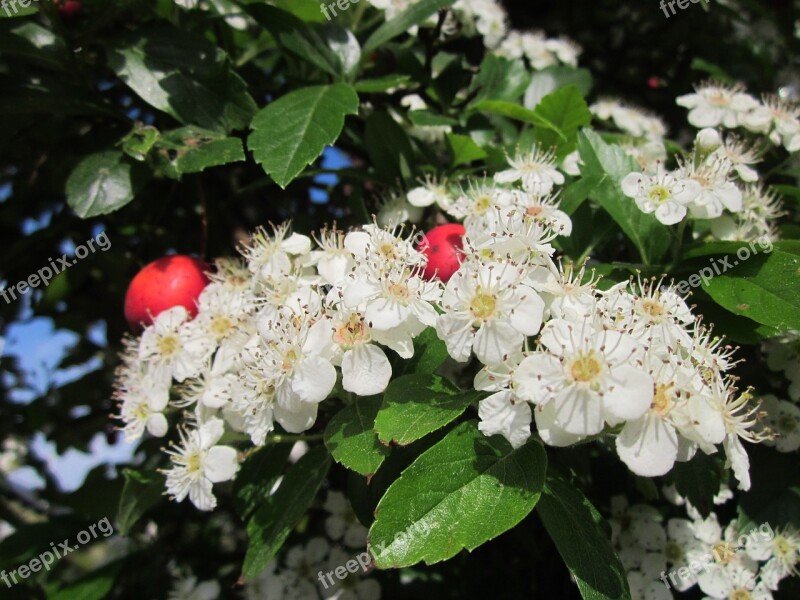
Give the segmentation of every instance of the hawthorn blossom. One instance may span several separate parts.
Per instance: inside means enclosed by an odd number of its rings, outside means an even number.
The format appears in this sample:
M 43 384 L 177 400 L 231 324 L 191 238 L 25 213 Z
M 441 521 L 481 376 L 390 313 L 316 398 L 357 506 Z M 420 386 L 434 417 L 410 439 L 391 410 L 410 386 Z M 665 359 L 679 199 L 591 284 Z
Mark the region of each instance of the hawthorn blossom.
M 595 330 L 591 323 L 576 324 L 562 319 L 553 319 L 543 328 L 540 338 L 542 349 L 524 358 L 517 371 L 518 396 L 540 406 L 553 405 L 549 429 L 558 428 L 569 434 L 580 436 L 596 435 L 602 431 L 606 423 L 613 425 L 642 417 L 651 405 L 654 394 L 653 378 L 641 369 L 643 348 L 632 336 L 614 331 Z
M 625 176 L 621 183 L 622 190 L 625 195 L 635 200 L 636 204 L 641 211 L 647 213 L 655 213 L 656 218 L 665 225 L 672 225 L 678 223 L 686 216 L 688 204 L 697 199 L 701 191 L 700 185 L 680 172 L 666 172 L 660 166 L 656 175 L 648 175 L 644 173 L 631 173 Z
M 239 467 L 236 450 L 231 447 L 217 444 L 224 433 L 224 422 L 217 418 L 211 418 L 197 428 L 188 431 L 184 429 L 180 430 L 180 445 L 173 444 L 172 449 L 167 450 L 173 464 L 172 468 L 162 471 L 166 476 L 167 493 L 176 501 L 181 502 L 188 496 L 191 502 L 199 509 L 205 511 L 213 509 L 217 503 L 212 491 L 213 484 L 230 480 L 234 477 Z
M 466 261 L 446 284 L 441 302 L 444 313 L 437 318 L 435 325 L 438 336 L 444 341 L 451 357 L 460 362 L 466 362 L 472 350 L 483 364 L 499 363 L 508 355 L 518 350 L 526 336 L 537 334 L 541 325 L 545 303 L 533 288 L 523 282 L 526 274 L 525 269 L 512 263 L 491 262 L 484 264 Z
M 760 106 L 758 101 L 744 92 L 742 87 L 718 85 L 713 83 L 699 86 L 695 93 L 679 96 L 676 100 L 676 104 L 689 109 L 688 120 L 690 124 L 699 128 L 723 126 L 730 129 L 738 127 L 744 124 L 749 113 Z
M 555 185 L 562 185 L 565 181 L 564 175 L 556 169 L 555 156 L 552 151 L 546 151 L 536 146 L 530 152 L 507 159 L 511 168 L 497 173 L 494 177 L 495 182 L 503 184 L 513 183 L 519 181 L 525 191 L 533 194 L 542 195 L 550 194 Z

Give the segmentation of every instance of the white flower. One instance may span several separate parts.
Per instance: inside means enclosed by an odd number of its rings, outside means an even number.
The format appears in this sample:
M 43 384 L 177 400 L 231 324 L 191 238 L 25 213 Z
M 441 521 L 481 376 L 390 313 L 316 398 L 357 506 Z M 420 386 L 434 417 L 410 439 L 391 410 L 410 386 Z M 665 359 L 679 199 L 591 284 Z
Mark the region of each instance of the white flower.
M 772 600 L 772 595 L 762 581 L 757 583 L 756 573 L 753 569 L 734 562 L 713 570 L 711 577 L 699 577 L 699 586 L 708 598 L 715 600 L 726 600 L 740 598 L 746 598 L 750 600 Z
M 701 190 L 698 183 L 685 177 L 681 172 L 669 173 L 660 168 L 658 172 L 651 176 L 644 173 L 630 173 L 622 180 L 621 185 L 624 194 L 634 199 L 639 209 L 646 213 L 655 213 L 656 218 L 665 225 L 672 225 L 678 223 L 685 217 L 688 204 L 697 198 Z
M 158 380 L 174 378 L 179 382 L 200 373 L 205 364 L 211 348 L 207 337 L 198 334 L 195 329 L 184 326 L 189 316 L 188 311 L 182 306 L 176 306 L 159 314 L 150 326 L 145 329 L 140 340 L 139 351 L 140 360 L 151 364 L 156 372 Z
M 414 188 L 408 192 L 407 197 L 408 202 L 413 206 L 418 207 L 427 207 L 435 204 L 443 210 L 447 210 L 453 202 L 453 198 L 445 184 L 439 184 L 433 180 L 427 180 L 424 184 Z
M 688 122 L 694 126 L 700 128 L 723 126 L 727 128 L 735 128 L 743 124 L 748 113 L 759 106 L 758 100 L 743 92 L 742 88 L 738 86 L 727 86 L 711 84 L 707 84 L 698 88 L 695 93 L 681 96 L 676 99 L 677 104 L 689 109 Z
M 163 412 L 167 408 L 169 400 L 169 379 L 164 378 L 164 372 L 155 370 L 152 366 L 138 360 L 138 354 L 128 342 L 126 350 L 123 354 L 123 363 L 116 372 L 114 398 L 119 404 L 119 419 L 125 424 L 123 429 L 126 442 L 132 442 L 140 438 L 146 430 L 155 437 L 163 437 L 168 432 L 168 422 Z
M 217 445 L 224 432 L 223 420 L 212 418 L 198 428 L 190 431 L 180 430 L 181 445 L 173 445 L 173 449 L 167 451 L 173 463 L 173 467 L 165 471 L 167 492 L 175 502 L 181 502 L 188 496 L 191 502 L 200 510 L 211 510 L 217 505 L 212 490 L 212 484 L 232 480 L 239 468 L 236 449 L 227 446 Z
M 251 273 L 261 279 L 278 278 L 291 272 L 293 266 L 291 258 L 308 254 L 311 249 L 311 240 L 306 236 L 294 233 L 289 234 L 287 223 L 277 227 L 273 226 L 273 232 L 270 236 L 263 227 L 258 228 L 253 234 L 249 243 L 243 246 L 240 251 L 247 261 L 248 267 Z
M 215 580 L 211 580 L 200 583 L 195 575 L 177 580 L 174 585 L 168 596 L 168 600 L 218 600 L 221 594 L 221 589 L 219 583 Z
M 341 366 L 342 374 L 342 387 L 347 391 L 363 396 L 378 394 L 385 390 L 391 378 L 392 370 L 388 359 L 381 348 L 371 342 L 380 337 L 380 332 L 374 332 L 362 313 L 352 310 L 342 309 L 318 321 L 311 327 L 322 330 L 318 333 L 325 341 L 327 348 L 322 353 L 331 359 L 333 363 Z
M 764 424 L 777 434 L 777 439 L 765 439 L 764 444 L 775 447 L 780 452 L 793 452 L 800 448 L 800 409 L 793 403 L 783 400 L 778 400 L 774 395 L 767 395 L 762 398 L 761 408 L 765 413 Z
M 726 434 L 724 442 L 724 447 L 727 459 L 726 467 L 731 467 L 738 482 L 739 490 L 750 490 L 749 458 L 740 440 L 756 443 L 763 441 L 765 436 L 757 431 L 755 427 L 758 422 L 758 404 L 751 405 L 750 401 L 752 397 L 749 393 L 737 394 L 737 390 L 731 386 L 714 386 L 718 392 L 715 397 L 716 408 L 722 413 L 725 422 Z
M 512 158 L 508 157 L 508 162 L 511 168 L 495 174 L 494 178 L 495 182 L 503 184 L 513 183 L 519 181 L 525 191 L 533 194 L 544 195 L 551 193 L 555 185 L 562 185 L 565 180 L 564 175 L 557 170 L 553 151 L 545 151 L 535 146 L 531 152 Z
M 647 411 L 653 399 L 654 384 L 652 377 L 641 369 L 642 347 L 632 336 L 613 331 L 597 331 L 587 322 L 577 325 L 568 321 L 557 319 L 545 325 L 539 340 L 543 348 L 524 359 L 517 370 L 516 377 L 519 383 L 516 394 L 540 406 L 554 404 L 548 429 L 559 428 L 566 433 L 579 436 L 595 435 L 602 431 L 606 423 L 613 425 L 641 417 Z M 537 412 L 537 426 L 540 421 Z
M 462 191 L 447 211 L 453 217 L 462 220 L 467 231 L 476 231 L 481 232 L 496 228 L 499 214 L 497 208 L 511 206 L 512 198 L 508 191 L 492 185 L 470 181 L 468 189 Z
M 792 526 L 782 530 L 769 531 L 773 535 L 764 535 L 759 527 L 758 531 L 759 537 L 755 535 L 748 536 L 746 548 L 747 553 L 753 560 L 766 561 L 761 570 L 760 575 L 762 580 L 769 589 L 778 590 L 779 582 L 784 578 L 798 574 L 797 564 L 800 560 L 800 534 Z
M 716 148 L 713 154 L 729 161 L 733 169 L 742 181 L 750 183 L 757 182 L 759 178 L 758 172 L 749 166 L 761 161 L 757 153 L 744 142 L 740 141 L 733 136 L 728 136 L 723 144 Z
M 326 534 L 333 540 L 342 540 L 347 547 L 354 548 L 361 548 L 367 545 L 367 529 L 358 520 L 350 504 L 342 493 L 337 491 L 329 491 L 323 508 L 330 514 L 325 521 Z
M 351 271 L 354 265 L 354 258 L 352 252 L 345 247 L 345 234 L 335 229 L 324 229 L 316 240 L 320 249 L 312 251 L 310 257 L 311 261 L 316 267 L 318 273 L 325 283 L 332 285 L 339 285 L 344 281 L 347 273 Z
M 597 281 L 592 275 L 585 282 L 585 264 L 576 271 L 571 263 L 564 269 L 559 271 L 559 276 L 546 282 L 540 289 L 550 315 L 555 318 L 579 321 L 590 317 L 596 311 L 596 302 L 594 292 Z
M 689 208 L 694 218 L 709 219 L 719 217 L 725 209 L 734 212 L 741 212 L 743 193 L 733 181 L 729 180 L 729 174 L 732 169 L 732 164 L 725 158 L 713 156 L 701 165 L 696 165 L 691 162 L 687 165 L 686 175 L 699 185 L 699 194 L 690 201 Z
M 695 373 L 681 362 L 676 360 L 661 360 L 648 353 L 646 365 L 655 383 L 653 400 L 649 408 L 642 417 L 627 422 L 616 440 L 616 449 L 622 461 L 637 475 L 651 477 L 663 475 L 670 471 L 678 458 L 682 443 L 677 428 L 680 424 L 689 422 L 690 418 L 684 410 L 695 389 Z
M 525 269 L 510 263 L 491 262 L 481 265 L 467 260 L 447 283 L 441 301 L 444 312 L 436 321 L 436 333 L 446 343 L 449 354 L 457 361 L 466 362 L 473 350 L 480 361 L 486 364 L 497 364 L 520 348 L 525 336 L 537 333 L 541 325 L 544 307 L 544 303 L 534 289 L 523 282 L 526 274 Z

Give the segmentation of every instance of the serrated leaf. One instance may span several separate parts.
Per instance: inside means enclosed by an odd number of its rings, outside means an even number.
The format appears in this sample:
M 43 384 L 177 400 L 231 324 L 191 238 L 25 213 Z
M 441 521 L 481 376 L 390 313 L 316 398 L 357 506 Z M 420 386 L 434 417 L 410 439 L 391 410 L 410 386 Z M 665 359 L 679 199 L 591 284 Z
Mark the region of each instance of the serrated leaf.
M 494 114 L 531 124 L 537 127 L 549 130 L 556 134 L 560 141 L 567 142 L 567 137 L 560 130 L 556 124 L 539 114 L 527 109 L 520 105 L 510 102 L 498 100 L 482 100 L 471 105 L 471 109 L 488 114 Z
M 127 535 L 138 521 L 146 512 L 164 499 L 164 476 L 157 472 L 140 471 L 132 469 L 124 469 L 123 474 L 125 482 L 120 499 L 116 518 L 117 526 L 121 535 Z
M 305 167 L 321 155 L 325 147 L 334 143 L 341 133 L 346 115 L 358 113 L 359 100 L 356 91 L 348 84 L 338 83 L 328 86 L 318 86 L 303 88 L 289 93 L 268 105 L 256 114 L 251 126 L 253 131 L 248 138 L 248 146 L 257 161 L 282 189 L 302 172 Z
M 583 97 L 588 96 L 592 86 L 592 80 L 591 73 L 586 69 L 578 69 L 566 66 L 552 66 L 534 73 L 531 79 L 530 84 L 526 90 L 523 103 L 526 108 L 533 110 L 544 97 L 560 88 L 572 84 L 576 86 Z
M 380 407 L 380 398 L 376 397 L 356 398 L 353 403 L 339 411 L 331 420 L 325 429 L 324 438 L 325 444 L 336 462 L 369 478 L 379 469 L 390 449 L 381 444 L 373 429 L 376 416 Z
M 292 447 L 292 443 L 282 443 L 271 445 L 257 450 L 244 461 L 234 483 L 235 507 L 240 516 L 245 520 L 249 518 L 252 513 L 269 495 L 274 485 L 284 470 Z
M 386 92 L 394 88 L 401 87 L 412 79 L 409 75 L 397 74 L 393 74 L 382 77 L 371 79 L 367 79 L 356 82 L 354 86 L 357 92 L 372 93 Z
M 434 327 L 428 327 L 414 339 L 414 356 L 410 359 L 404 362 L 405 366 L 404 374 L 432 374 L 450 357 L 445 343 L 439 338 Z
M 587 600 L 630 600 L 631 596 L 625 571 L 611 544 L 610 528 L 596 509 L 580 491 L 563 478 L 548 475 L 543 495 L 537 506 L 537 511 L 563 559 L 576 581 L 582 597 Z
M 510 60 L 491 53 L 487 53 L 480 66 L 478 73 L 474 79 L 471 88 L 479 90 L 476 97 L 477 100 L 487 99 L 502 100 L 514 102 L 520 98 L 529 84 L 531 77 L 522 60 Z
M 800 274 L 800 241 L 787 241 L 772 243 L 771 250 L 763 249 L 759 245 L 737 244 L 740 255 L 733 253 L 729 260 L 731 268 L 707 279 L 701 280 L 702 287 L 717 303 L 729 311 L 757 322 L 783 331 L 800 329 L 800 296 L 797 291 Z M 723 246 L 714 246 L 720 250 Z M 734 246 L 724 246 L 729 249 Z
M 391 382 L 385 391 L 382 405 L 375 420 L 375 429 L 381 442 L 388 444 L 406 445 L 426 435 L 443 427 L 457 418 L 475 401 L 483 395 L 473 390 L 464 392 L 447 379 L 437 375 L 422 373 L 401 376 Z
M 240 139 L 235 137 L 228 137 L 221 133 L 196 127 L 190 126 L 163 133 L 154 145 L 153 160 L 169 177 L 178 178 L 183 174 L 200 172 L 208 168 L 245 160 L 244 148 Z
M 373 32 L 364 45 L 362 54 L 367 55 L 382 45 L 413 27 L 419 25 L 425 21 L 439 10 L 453 5 L 456 0 L 422 0 L 414 3 L 401 13 L 392 19 L 386 22 Z
M 248 522 L 247 527 L 249 543 L 243 566 L 243 575 L 248 579 L 252 579 L 261 572 L 278 552 L 291 532 L 305 513 L 315 497 L 329 469 L 331 460 L 326 447 L 318 446 L 308 451 L 298 462 L 288 469 L 277 491 L 262 502 Z
M 642 212 L 636 205 L 634 200 L 624 195 L 619 184 L 628 173 L 640 171 L 640 167 L 618 146 L 606 144 L 595 131 L 584 129 L 578 134 L 578 149 L 582 162 L 581 173 L 584 179 L 589 179 L 592 190 L 590 197 L 595 199 L 606 212 L 608 212 L 639 251 L 643 263 L 651 264 L 660 260 L 669 248 L 671 237 L 670 230 L 658 221 L 654 215 Z
M 249 4 L 244 9 L 261 25 L 269 31 L 281 47 L 326 72 L 339 78 L 343 73 L 343 66 L 341 60 L 326 41 L 323 26 L 317 26 L 307 23 L 288 12 L 266 4 Z
M 467 164 L 473 161 L 488 158 L 488 153 L 467 135 L 455 134 L 450 133 L 445 136 L 452 156 L 451 166 L 457 166 Z
M 449 559 L 465 548 L 472 550 L 515 526 L 532 511 L 542 493 L 547 461 L 543 446 L 534 440 L 515 450 L 499 435 L 488 439 L 478 430 L 475 422 L 466 422 L 455 428 L 438 443 L 419 456 L 389 488 L 376 509 L 376 519 L 370 530 L 369 543 L 378 568 L 394 568 L 413 565 L 421 561 L 430 564 Z
M 549 94 L 540 101 L 534 110 L 534 114 L 554 124 L 566 139 L 562 141 L 553 129 L 539 128 L 534 131 L 534 137 L 544 148 L 557 147 L 557 157 L 561 158 L 573 150 L 578 130 L 582 127 L 591 124 L 592 116 L 584 99 L 575 85 L 568 85 Z
M 171 27 L 160 23 L 122 34 L 119 41 L 108 52 L 108 64 L 124 82 L 146 102 L 155 108 L 169 114 L 182 123 L 225 132 L 246 128 L 256 110 L 256 104 L 248 93 L 246 84 L 232 68 L 228 56 L 220 49 L 195 33 Z
M 67 203 L 71 206 L 78 216 L 84 219 L 113 212 L 128 204 L 134 197 L 141 180 L 137 175 L 136 164 L 131 162 L 121 151 L 111 150 L 90 155 L 81 160 L 69 176 L 66 182 Z

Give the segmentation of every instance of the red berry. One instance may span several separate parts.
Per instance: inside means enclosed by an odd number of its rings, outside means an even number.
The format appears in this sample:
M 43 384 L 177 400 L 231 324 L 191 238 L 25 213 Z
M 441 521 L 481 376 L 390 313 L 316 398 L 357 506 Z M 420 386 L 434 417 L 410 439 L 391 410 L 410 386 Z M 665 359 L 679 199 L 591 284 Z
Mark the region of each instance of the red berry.
M 70 20 L 76 17 L 81 12 L 82 6 L 80 2 L 76 0 L 55 0 L 57 10 L 61 18 L 65 20 Z
M 151 324 L 154 317 L 166 310 L 179 305 L 185 307 L 193 317 L 197 312 L 196 302 L 209 280 L 207 275 L 208 265 L 199 259 L 183 255 L 170 255 L 153 261 L 138 272 L 131 282 L 126 293 L 124 310 L 127 321 L 132 330 L 139 331 L 145 326 Z
M 657 89 L 663 86 L 663 82 L 659 77 L 655 76 L 650 76 L 647 81 L 647 84 L 650 89 Z
M 460 224 L 444 224 L 436 227 L 426 233 L 417 249 L 427 257 L 427 262 L 424 273 L 424 279 L 431 280 L 437 278 L 446 283 L 458 269 L 462 259 L 463 237 L 466 229 Z

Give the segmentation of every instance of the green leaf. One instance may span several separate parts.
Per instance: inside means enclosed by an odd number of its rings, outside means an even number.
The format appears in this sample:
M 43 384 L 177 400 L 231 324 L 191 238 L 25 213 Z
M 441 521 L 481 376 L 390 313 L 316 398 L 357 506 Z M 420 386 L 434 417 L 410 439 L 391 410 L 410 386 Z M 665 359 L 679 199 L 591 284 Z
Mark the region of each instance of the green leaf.
M 324 29 L 304 22 L 288 12 L 266 4 L 251 4 L 245 7 L 248 13 L 261 25 L 269 31 L 281 47 L 326 72 L 337 77 L 343 75 L 343 67 L 341 59 L 329 45 L 324 34 Z
M 136 166 L 121 151 L 109 150 L 90 155 L 81 160 L 69 176 L 66 182 L 67 203 L 73 208 L 78 216 L 84 219 L 113 212 L 128 204 L 134 197 L 141 182 Z
M 394 185 L 399 180 L 411 179 L 415 168 L 414 150 L 405 131 L 387 112 L 375 111 L 367 118 L 364 142 L 368 156 L 378 178 L 383 182 L 389 185 Z
M 247 90 L 246 84 L 232 68 L 228 56 L 220 49 L 198 34 L 160 24 L 121 34 L 120 40 L 108 53 L 109 65 L 125 83 L 145 101 L 155 108 L 169 114 L 183 124 L 190 124 L 212 130 L 227 132 L 247 127 L 257 107 Z
M 375 421 L 375 429 L 381 442 L 388 444 L 406 445 L 426 435 L 443 427 L 457 418 L 475 401 L 482 397 L 481 393 L 474 390 L 463 392 L 449 380 L 437 375 L 421 373 L 401 376 L 391 382 L 385 392 L 383 402 Z
M 473 161 L 488 158 L 488 153 L 467 135 L 449 133 L 445 136 L 452 156 L 451 166 L 455 167 L 461 165 L 468 164 Z
M 305 513 L 315 497 L 330 467 L 330 456 L 324 446 L 317 446 L 308 451 L 303 457 L 287 471 L 277 491 L 272 495 L 264 499 L 247 524 L 249 543 L 243 566 L 243 575 L 249 580 L 258 575 L 278 552 L 291 532 Z
M 0 39 L 0 53 L 17 56 L 32 63 L 57 69 L 63 69 L 68 63 L 67 56 L 69 51 L 63 39 L 34 21 L 28 20 L 20 22 L 16 22 L 4 24 Z M 6 12 L 0 8 L 0 17 Z
M 545 96 L 561 88 L 571 84 L 575 85 L 583 97 L 588 96 L 592 86 L 592 80 L 591 73 L 586 69 L 578 69 L 567 66 L 551 66 L 533 74 L 530 84 L 525 92 L 524 105 L 530 109 L 534 109 Z
M 339 72 L 346 80 L 351 81 L 358 69 L 361 58 L 361 49 L 357 39 L 351 31 L 341 26 L 329 24 L 323 27 L 322 32 L 327 45 L 337 58 L 337 65 Z
M 608 212 L 639 251 L 643 263 L 650 264 L 659 261 L 668 250 L 671 240 L 670 230 L 658 221 L 654 215 L 642 212 L 636 205 L 634 200 L 624 195 L 619 184 L 628 173 L 641 171 L 639 167 L 632 158 L 626 155 L 623 149 L 618 146 L 606 144 L 595 131 L 584 129 L 578 135 L 578 148 L 583 165 L 581 171 L 584 178 L 590 180 L 593 190 L 590 195 Z
M 407 115 L 412 124 L 423 127 L 440 126 L 452 126 L 458 123 L 455 119 L 426 110 L 414 110 L 408 112 Z
M 713 497 L 720 492 L 721 480 L 721 472 L 716 460 L 711 456 L 698 452 L 692 460 L 685 462 L 677 462 L 671 474 L 674 480 L 678 493 L 687 498 L 696 509 L 701 513 L 704 518 L 708 516 L 714 508 Z
M 150 151 L 158 140 L 161 134 L 158 129 L 152 126 L 137 122 L 129 133 L 122 139 L 121 144 L 122 149 L 125 154 L 138 161 L 144 161 Z
M 142 471 L 131 469 L 124 469 L 123 474 L 125 482 L 119 502 L 116 520 L 120 535 L 127 535 L 144 514 L 163 500 L 165 477 L 158 472 Z
M 357 92 L 374 93 L 385 92 L 393 88 L 402 87 L 412 79 L 409 75 L 397 74 L 391 74 L 379 78 L 360 80 L 353 85 Z
M 378 568 L 393 568 L 413 565 L 421 561 L 431 564 L 451 558 L 465 548 L 470 551 L 517 525 L 535 507 L 543 488 L 547 457 L 540 443 L 532 441 L 515 450 L 500 436 L 488 438 L 478 430 L 475 422 L 466 422 L 455 428 L 438 443 L 418 457 L 389 488 L 377 506 L 376 517 L 368 535 Z
M 156 166 L 160 167 L 169 177 L 178 178 L 185 173 L 196 173 L 212 167 L 245 160 L 244 148 L 240 139 L 235 137 L 228 137 L 221 133 L 192 126 L 190 126 L 163 133 L 154 145 L 153 159 Z
M 319 157 L 326 146 L 334 143 L 341 133 L 346 115 L 358 113 L 359 100 L 355 91 L 349 84 L 337 83 L 329 86 L 318 86 L 302 88 L 289 93 L 271 103 L 256 114 L 251 126 L 253 130 L 248 139 L 248 145 L 256 160 L 280 187 L 284 188 L 309 164 Z
M 405 32 L 412 27 L 419 25 L 425 21 L 439 10 L 453 5 L 456 0 L 422 0 L 414 3 L 394 18 L 381 25 L 367 40 L 363 48 L 363 55 L 368 55 L 380 46 Z
M 557 154 L 559 158 L 567 155 L 572 149 L 579 129 L 590 124 L 592 119 L 592 115 L 583 97 L 575 85 L 569 85 L 551 93 L 543 98 L 534 109 L 534 113 L 543 119 L 554 124 L 567 140 L 559 140 L 559 136 L 553 129 L 539 128 L 534 131 L 535 138 L 544 148 L 557 147 Z
M 419 335 L 414 340 L 414 356 L 406 361 L 404 361 L 405 367 L 404 374 L 432 374 L 450 357 L 445 343 L 438 336 L 434 327 L 428 327 Z
M 324 14 L 321 12 L 319 0 L 271 0 L 275 5 L 291 13 L 307 22 L 320 22 L 325 20 Z
M 15 2 L 7 2 L 0 5 L 0 19 L 11 18 L 15 18 L 29 16 L 35 14 L 39 11 L 38 0 L 29 0 L 28 6 L 22 6 L 18 0 Z
M 477 76 L 473 80 L 471 88 L 480 90 L 476 96 L 477 100 L 489 99 L 515 102 L 520 98 L 529 84 L 531 76 L 521 60 L 512 61 L 488 52 L 481 63 Z
M 118 560 L 105 565 L 98 569 L 87 574 L 76 581 L 48 596 L 52 600 L 104 600 L 112 589 L 117 576 L 124 564 L 125 560 Z
M 730 312 L 780 330 L 800 330 L 800 296 L 797 292 L 797 282 L 800 277 L 800 241 L 782 241 L 773 243 L 771 251 L 755 244 L 735 244 L 737 254 L 732 252 L 728 260 L 732 268 L 724 270 L 720 267 L 721 274 L 702 280 L 701 286 L 715 301 Z M 710 244 L 702 251 L 707 252 L 717 249 L 733 250 L 733 244 L 723 245 Z
M 378 438 L 373 429 L 376 416 L 380 407 L 380 399 L 376 397 L 357 398 L 357 400 L 337 413 L 330 421 L 325 429 L 324 438 L 325 444 L 337 462 L 369 478 L 377 471 L 389 453 L 389 448 L 379 443 Z
M 281 443 L 267 446 L 257 450 L 244 461 L 234 483 L 235 507 L 240 516 L 246 520 L 263 501 L 267 499 L 274 485 L 282 473 L 287 461 L 293 445 L 289 443 Z
M 517 104 L 505 101 L 495 100 L 482 100 L 472 105 L 470 109 L 489 114 L 495 114 L 534 125 L 535 126 L 550 130 L 555 133 L 562 142 L 567 142 L 567 137 L 560 130 L 557 125 L 548 119 L 540 115 Z
M 576 581 L 582 597 L 587 600 L 630 600 L 631 596 L 628 585 L 625 571 L 611 544 L 609 527 L 597 510 L 579 490 L 563 478 L 548 475 L 543 495 L 537 507 L 537 511 L 563 559 Z

